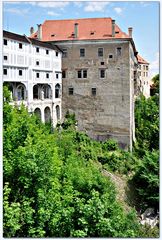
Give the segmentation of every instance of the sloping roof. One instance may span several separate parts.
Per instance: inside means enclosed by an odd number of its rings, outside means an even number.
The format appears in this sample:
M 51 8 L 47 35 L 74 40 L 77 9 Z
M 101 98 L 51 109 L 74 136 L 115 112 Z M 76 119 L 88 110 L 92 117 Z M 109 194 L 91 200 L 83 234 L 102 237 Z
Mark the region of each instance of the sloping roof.
M 74 26 L 76 22 L 78 25 L 78 36 L 75 40 L 92 40 L 103 39 L 126 38 L 124 39 L 131 38 L 126 33 L 122 32 L 120 28 L 115 24 L 115 37 L 112 37 L 112 19 L 110 18 L 89 18 L 85 19 L 79 19 L 57 20 L 46 20 L 42 25 L 42 41 L 54 41 L 73 40 L 74 38 Z M 37 38 L 37 32 L 35 32 L 29 37 L 36 38 Z
M 17 41 L 24 42 L 29 43 L 27 44 L 32 44 L 38 46 L 47 48 L 52 49 L 59 51 L 61 51 L 60 48 L 57 48 L 59 47 L 50 43 L 44 42 L 28 37 L 25 35 L 21 35 L 11 32 L 10 32 L 3 30 L 3 37 L 6 38 L 12 39 Z
M 145 60 L 138 54 L 137 56 L 138 62 L 138 63 L 143 64 L 150 64 Z

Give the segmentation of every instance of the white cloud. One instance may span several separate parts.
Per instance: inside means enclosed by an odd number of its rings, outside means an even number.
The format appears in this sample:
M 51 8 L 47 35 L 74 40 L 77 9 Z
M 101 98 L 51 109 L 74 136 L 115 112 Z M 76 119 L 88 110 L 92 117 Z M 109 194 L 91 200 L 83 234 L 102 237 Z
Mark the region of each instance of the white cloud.
M 116 13 L 120 15 L 123 11 L 123 9 L 119 7 L 115 7 L 114 10 Z
M 49 1 L 45 2 L 46 1 L 42 2 L 27 2 L 30 4 L 34 6 L 36 5 L 40 7 L 47 8 L 63 8 L 67 6 L 68 4 L 69 6 L 69 2 L 63 1 L 59 1 L 47 2 Z
M 102 12 L 106 9 L 104 8 L 110 3 L 108 2 L 88 2 L 84 8 L 84 11 L 87 12 Z
M 20 15 L 24 15 L 29 13 L 29 9 L 24 9 L 12 8 L 11 8 L 4 9 L 4 12 L 7 12 Z
M 52 11 L 48 11 L 47 14 L 51 16 L 59 16 L 61 15 Z
M 150 73 L 151 77 L 152 77 L 159 73 L 159 53 L 158 51 L 155 55 L 155 59 L 150 63 Z
M 140 1 L 142 2 L 138 2 L 144 7 L 146 7 L 150 5 L 148 2 Z
M 80 8 L 81 7 L 83 6 L 83 2 L 75 1 L 77 2 L 73 2 L 75 6 Z

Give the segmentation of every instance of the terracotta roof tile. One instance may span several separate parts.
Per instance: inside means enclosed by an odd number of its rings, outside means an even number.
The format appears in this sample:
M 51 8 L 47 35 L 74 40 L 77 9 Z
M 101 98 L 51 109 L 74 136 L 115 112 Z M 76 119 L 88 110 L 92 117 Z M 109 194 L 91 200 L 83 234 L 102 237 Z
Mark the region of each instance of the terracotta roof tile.
M 58 20 L 46 20 L 42 25 L 42 41 L 54 41 L 69 40 L 73 40 L 74 38 L 74 24 L 78 22 L 78 37 L 74 39 L 81 40 L 86 40 L 95 39 L 93 40 L 102 39 L 123 38 L 131 38 L 126 33 L 122 32 L 120 28 L 115 24 L 115 37 L 112 37 L 112 19 L 110 18 L 89 18 L 85 19 L 80 19 Z M 37 33 L 38 32 L 34 33 L 29 37 L 35 38 L 37 37 Z
M 138 62 L 138 63 L 143 64 L 150 64 L 145 60 L 138 54 L 137 56 Z

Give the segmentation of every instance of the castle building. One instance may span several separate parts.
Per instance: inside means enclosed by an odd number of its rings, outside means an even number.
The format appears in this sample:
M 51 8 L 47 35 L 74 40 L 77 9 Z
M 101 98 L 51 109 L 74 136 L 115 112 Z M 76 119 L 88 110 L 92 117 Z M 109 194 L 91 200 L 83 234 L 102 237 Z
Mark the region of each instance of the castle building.
M 63 51 L 62 67 L 63 89 L 62 105 L 63 107 L 63 117 L 67 111 L 75 113 L 78 124 L 78 129 L 87 133 L 91 138 L 102 141 L 111 138 L 117 139 L 121 147 L 132 148 L 132 142 L 135 136 L 134 113 L 134 82 L 137 75 L 137 53 L 132 36 L 132 28 L 128 28 L 128 33 L 124 33 L 111 18 L 91 18 L 87 19 L 59 20 L 48 20 L 38 26 L 38 30 L 32 33 L 30 37 L 46 42 L 57 44 Z
M 138 94 L 142 93 L 146 98 L 150 97 L 150 85 L 151 85 L 149 73 L 149 63 L 145 60 L 138 54 L 137 56 L 138 62 L 138 84 L 137 82 L 138 88 Z
M 62 107 L 61 100 L 62 84 L 61 63 L 62 53 L 57 46 L 42 42 L 28 37 L 24 35 L 20 35 L 6 31 L 3 31 L 3 79 L 4 83 L 8 85 L 11 91 L 12 95 L 12 104 L 16 104 L 20 105 L 22 102 L 27 107 L 29 112 L 35 112 L 40 118 L 44 122 L 52 122 L 55 127 L 57 123 L 60 119 L 61 121 Z

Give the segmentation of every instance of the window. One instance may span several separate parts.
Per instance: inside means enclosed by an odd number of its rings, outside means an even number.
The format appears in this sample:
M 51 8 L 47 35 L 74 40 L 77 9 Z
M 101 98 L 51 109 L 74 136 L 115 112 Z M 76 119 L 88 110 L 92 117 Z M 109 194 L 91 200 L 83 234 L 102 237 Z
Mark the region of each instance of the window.
M 39 73 L 36 73 L 36 78 L 39 78 Z
M 100 78 L 105 78 L 105 69 L 101 69 L 100 72 Z
M 3 43 L 4 41 L 4 45 L 7 45 L 7 39 L 4 39 Z
M 39 53 L 39 47 L 36 47 L 36 52 Z
M 118 47 L 117 50 L 117 56 L 121 56 L 121 47 Z
M 69 95 L 73 95 L 74 91 L 72 87 L 69 87 Z
M 66 78 L 66 71 L 64 69 L 62 72 L 62 78 Z
M 7 60 L 7 56 L 5 54 L 4 58 L 5 62 Z
M 56 84 L 55 89 L 55 98 L 60 98 L 60 85 L 58 84 Z
M 19 43 L 19 49 L 22 49 L 22 43 Z
M 57 72 L 56 74 L 56 79 L 60 78 L 59 77 L 59 74 Z
M 36 61 L 36 65 L 39 66 L 39 61 Z
M 146 66 L 146 70 L 148 70 L 148 66 Z
M 67 49 L 63 49 L 63 53 L 62 56 L 63 58 L 67 58 L 68 54 L 67 53 Z
M 78 70 L 78 78 L 87 78 L 87 70 Z
M 96 96 L 96 88 L 92 88 L 91 90 L 92 96 Z
M 98 48 L 98 55 L 99 57 L 103 57 L 103 48 Z
M 49 73 L 46 73 L 46 78 L 49 78 Z
M 85 49 L 81 48 L 83 49 L 80 49 L 80 57 L 85 57 Z
M 58 58 L 58 52 L 56 50 L 56 55 Z
M 111 53 L 109 56 L 109 59 L 112 59 L 113 57 L 113 55 Z
M 19 76 L 22 76 L 22 70 L 19 70 Z
M 101 65 L 104 65 L 104 62 L 101 62 Z
M 46 50 L 46 54 L 48 55 L 49 54 L 49 50 Z
M 7 75 L 7 69 L 3 69 L 3 74 L 6 75 Z
M 141 65 L 139 65 L 139 69 L 141 70 Z

